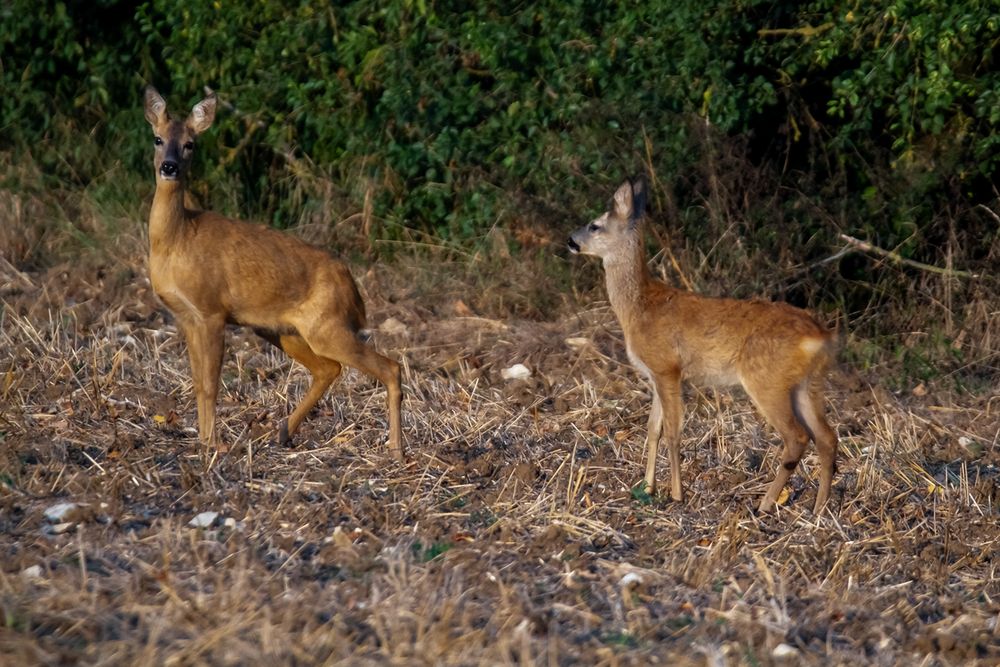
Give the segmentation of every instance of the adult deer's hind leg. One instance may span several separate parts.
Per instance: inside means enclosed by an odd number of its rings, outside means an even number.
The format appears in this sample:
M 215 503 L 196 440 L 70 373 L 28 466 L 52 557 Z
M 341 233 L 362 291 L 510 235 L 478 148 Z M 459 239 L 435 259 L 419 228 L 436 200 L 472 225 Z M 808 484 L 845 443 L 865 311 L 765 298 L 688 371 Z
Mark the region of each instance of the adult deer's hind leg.
M 389 428 L 389 450 L 398 461 L 403 459 L 401 420 L 401 407 L 402 393 L 400 364 L 380 354 L 360 340 L 356 334 L 348 328 L 327 323 L 321 327 L 315 327 L 304 337 L 309 346 L 316 355 L 356 368 L 364 373 L 377 379 L 387 387 L 387 401 Z
M 277 342 L 287 354 L 307 368 L 312 376 L 312 382 L 306 394 L 288 419 L 283 422 L 280 428 L 278 440 L 280 445 L 287 445 L 311 409 L 315 406 L 342 371 L 342 365 L 337 361 L 317 356 L 300 335 L 281 335 Z

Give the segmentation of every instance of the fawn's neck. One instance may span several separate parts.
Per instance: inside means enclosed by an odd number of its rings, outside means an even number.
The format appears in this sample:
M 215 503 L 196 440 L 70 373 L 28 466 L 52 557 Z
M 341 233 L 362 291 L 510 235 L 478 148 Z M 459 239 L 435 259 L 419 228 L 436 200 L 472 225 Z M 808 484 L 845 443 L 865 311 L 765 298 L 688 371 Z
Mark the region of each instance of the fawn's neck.
M 170 245 L 176 237 L 185 227 L 187 220 L 184 203 L 184 187 L 180 181 L 167 181 L 157 180 L 157 184 L 150 213 L 149 226 L 149 238 L 151 252 L 156 252 Z
M 645 255 L 640 236 L 635 234 L 613 254 L 604 256 L 603 261 L 606 277 L 606 285 L 610 304 L 622 326 L 627 327 L 629 322 L 641 311 L 643 294 L 647 283 L 650 279 L 646 268 Z

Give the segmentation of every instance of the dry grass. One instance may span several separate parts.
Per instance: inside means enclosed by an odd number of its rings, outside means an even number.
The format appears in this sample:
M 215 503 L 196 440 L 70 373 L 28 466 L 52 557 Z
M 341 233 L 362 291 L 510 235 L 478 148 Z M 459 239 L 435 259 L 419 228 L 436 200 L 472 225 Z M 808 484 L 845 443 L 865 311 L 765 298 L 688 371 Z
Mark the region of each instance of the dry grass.
M 751 512 L 778 465 L 776 437 L 763 428 L 743 395 L 688 392 L 683 459 L 688 498 L 681 504 L 632 494 L 641 477 L 648 392 L 626 364 L 619 330 L 606 303 L 560 308 L 544 321 L 482 318 L 456 284 L 440 285 L 446 295 L 419 294 L 414 275 L 436 269 L 426 264 L 359 272 L 374 325 L 396 320 L 375 336 L 381 349 L 405 361 L 407 463 L 395 464 L 385 454 L 384 390 L 358 373 L 349 373 L 307 422 L 292 449 L 273 445 L 275 426 L 306 389 L 307 375 L 246 332 L 231 330 L 219 407 L 225 437 L 237 450 L 217 458 L 196 445 L 195 414 L 183 343 L 150 294 L 140 260 L 103 267 L 67 266 L 41 274 L 22 274 L 0 261 L 0 479 L 0 653 L 12 664 L 705 664 L 1000 664 L 999 398 L 895 394 L 843 368 L 831 378 L 830 411 L 843 445 L 831 506 L 821 517 L 809 513 L 817 463 L 810 454 L 793 477 L 789 497 L 773 516 Z M 529 380 L 503 382 L 499 370 L 523 362 L 535 372 Z M 78 505 L 59 528 L 43 516 L 58 501 Z M 220 513 L 208 529 L 188 525 L 203 510 Z

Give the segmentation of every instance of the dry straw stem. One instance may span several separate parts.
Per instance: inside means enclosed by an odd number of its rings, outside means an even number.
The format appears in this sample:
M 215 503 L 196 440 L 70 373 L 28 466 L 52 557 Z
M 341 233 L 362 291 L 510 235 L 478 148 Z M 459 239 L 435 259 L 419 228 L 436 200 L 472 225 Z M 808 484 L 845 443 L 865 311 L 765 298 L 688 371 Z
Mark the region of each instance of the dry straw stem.
M 774 515 L 751 513 L 777 465 L 777 437 L 763 430 L 743 395 L 689 395 L 682 460 L 689 493 L 683 504 L 632 494 L 641 477 L 648 391 L 629 368 L 614 317 L 605 303 L 561 307 L 543 321 L 497 320 L 441 307 L 442 294 L 460 296 L 460 286 L 440 282 L 431 297 L 413 287 L 441 268 L 416 259 L 358 274 L 382 351 L 405 359 L 407 462 L 393 463 L 384 448 L 384 389 L 356 372 L 347 374 L 315 411 L 292 449 L 273 445 L 275 427 L 308 386 L 308 375 L 243 330 L 229 330 L 219 421 L 236 452 L 215 458 L 196 445 L 196 419 L 183 341 L 150 294 L 138 258 L 113 267 L 78 266 L 21 275 L 0 262 L 0 439 L 0 654 L 12 664 L 666 664 L 995 664 L 1000 659 L 997 494 L 1000 411 L 985 399 L 893 394 L 844 368 L 830 380 L 830 418 L 838 427 L 843 453 L 828 512 L 810 514 L 817 464 L 810 453 Z M 68 528 L 58 530 L 42 514 L 59 501 L 79 506 Z M 534 372 L 527 380 L 503 382 L 500 370 L 522 362 Z M 188 525 L 203 510 L 220 513 L 211 528 Z M 119 284 L 108 279 L 131 267 L 135 280 Z M 390 316 L 405 326 L 377 330 Z

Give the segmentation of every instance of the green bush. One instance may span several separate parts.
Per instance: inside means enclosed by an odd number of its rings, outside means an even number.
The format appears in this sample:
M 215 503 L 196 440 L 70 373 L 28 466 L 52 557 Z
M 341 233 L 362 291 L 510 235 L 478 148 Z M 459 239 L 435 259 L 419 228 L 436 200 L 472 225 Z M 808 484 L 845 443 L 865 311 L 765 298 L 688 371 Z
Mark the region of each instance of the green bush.
M 285 225 L 297 221 L 314 193 L 298 191 L 303 165 L 339 186 L 342 195 L 358 204 L 373 187 L 376 217 L 459 239 L 477 236 L 497 222 L 521 215 L 558 223 L 596 207 L 589 193 L 645 166 L 674 182 L 704 158 L 705 144 L 690 139 L 691 118 L 699 118 L 723 135 L 750 135 L 751 160 L 842 186 L 837 194 L 865 233 L 910 255 L 927 255 L 919 231 L 936 241 L 935 214 L 942 200 L 972 204 L 993 200 L 989 186 L 996 171 L 1000 83 L 992 61 L 1000 20 L 994 3 L 897 0 L 849 7 L 837 2 L 689 2 L 619 5 L 583 0 L 521 4 L 402 1 L 199 3 L 97 1 L 31 3 L 15 0 L 1 8 L 3 146 L 31 152 L 52 176 L 84 185 L 112 159 L 139 170 L 148 160 L 139 105 L 141 85 L 152 81 L 178 105 L 190 106 L 209 84 L 229 105 L 203 154 L 216 162 L 203 166 L 207 192 L 236 189 L 237 197 L 220 198 L 241 212 Z
M 946 244 L 952 260 L 984 267 L 997 240 L 995 219 L 975 209 L 981 203 L 995 209 L 1000 80 L 992 58 L 1000 35 L 1000 10 L 988 1 L 900 0 L 872 3 L 682 0 L 672 3 L 612 4 L 590 0 L 546 0 L 523 4 L 356 0 L 345 4 L 326 1 L 177 3 L 164 0 L 31 3 L 13 0 L 1 7 L 0 150 L 33 157 L 52 181 L 79 187 L 114 168 L 148 177 L 149 141 L 140 106 L 141 87 L 151 81 L 184 113 L 210 86 L 220 92 L 225 107 L 199 154 L 199 194 L 224 211 L 290 226 L 336 200 L 356 209 L 369 197 L 379 236 L 392 236 L 407 226 L 460 244 L 473 241 L 498 224 L 524 222 L 564 229 L 601 206 L 613 186 L 625 175 L 645 169 L 655 175 L 655 201 L 667 212 L 673 233 L 709 252 L 727 232 L 767 255 L 828 253 L 841 229 L 920 261 L 939 262 Z M 837 264 L 847 279 L 870 283 L 870 263 Z

